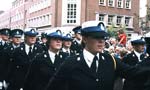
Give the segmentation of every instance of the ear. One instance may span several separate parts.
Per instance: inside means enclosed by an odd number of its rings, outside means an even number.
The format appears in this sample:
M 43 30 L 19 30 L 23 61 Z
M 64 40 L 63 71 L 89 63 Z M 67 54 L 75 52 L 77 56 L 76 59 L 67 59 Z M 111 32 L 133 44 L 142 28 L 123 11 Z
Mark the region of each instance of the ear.
M 85 45 L 86 44 L 88 37 L 82 36 L 82 41 Z

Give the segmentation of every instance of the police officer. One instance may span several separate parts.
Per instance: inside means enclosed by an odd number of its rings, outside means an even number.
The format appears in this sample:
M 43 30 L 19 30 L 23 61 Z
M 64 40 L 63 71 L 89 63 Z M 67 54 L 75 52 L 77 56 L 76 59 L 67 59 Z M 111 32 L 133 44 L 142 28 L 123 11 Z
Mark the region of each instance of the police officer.
M 15 29 L 11 31 L 10 34 L 11 40 L 12 40 L 9 46 L 2 50 L 3 51 L 2 55 L 3 53 L 3 57 L 0 59 L 4 60 L 5 64 L 2 64 L 6 67 L 3 68 L 4 72 L 2 72 L 6 74 L 3 76 L 5 76 L 4 80 L 6 80 L 7 82 L 8 78 L 6 78 L 10 76 L 7 75 L 11 75 L 9 73 L 12 67 L 12 64 L 13 60 L 12 62 L 13 53 L 16 48 L 20 46 L 21 40 L 22 34 L 23 36 L 23 31 L 20 29 Z
M 72 37 L 69 33 L 64 36 L 63 37 L 63 44 L 62 51 L 68 55 L 66 56 L 70 56 L 75 55 L 75 52 L 72 50 L 70 48 L 72 44 L 73 37 L 72 39 Z
M 129 90 L 150 90 L 150 73 L 146 73 L 146 75 L 144 76 L 138 77 L 138 81 L 137 79 L 129 80 L 131 81 L 127 84 L 132 84 L 127 86 L 129 87 L 124 89 Z M 146 47 L 146 51 L 148 55 L 148 57 L 144 58 L 145 59 L 140 62 L 137 64 L 141 67 L 145 67 L 150 68 L 149 61 L 150 63 L 150 55 L 149 57 L 150 53 L 150 37 L 145 37 Z
M 123 62 L 124 62 L 130 65 L 136 65 L 136 64 L 144 59 L 144 51 L 145 45 L 145 41 L 142 40 L 142 39 L 139 39 L 131 41 L 132 46 L 134 50 L 123 58 Z
M 82 43 L 81 29 L 81 26 L 76 26 L 78 27 L 73 28 L 74 34 L 74 39 L 71 46 L 71 50 L 73 50 L 76 54 L 80 54 L 82 51 L 83 50 Z
M 55 72 L 63 61 L 65 60 L 66 56 L 67 55 L 59 50 L 62 48 L 62 41 L 63 37 L 60 31 L 56 31 L 56 32 L 51 33 L 47 35 L 47 40 L 48 50 L 37 57 L 33 62 L 31 67 L 30 72 L 28 76 L 27 82 L 25 84 L 24 90 L 45 90 L 45 87 L 46 89 L 48 82 L 49 84 L 49 81 L 53 76 Z M 49 90 L 51 90 L 50 88 Z
M 134 75 L 135 75 L 139 74 L 136 72 L 140 70 L 139 69 L 130 67 L 127 65 L 118 61 L 115 61 L 111 55 L 105 53 L 101 53 L 103 50 L 105 43 L 105 38 L 106 38 L 108 34 L 104 31 L 106 30 L 104 25 L 101 21 L 100 26 L 95 25 L 91 26 L 83 27 L 81 33 L 83 37 L 83 41 L 85 45 L 85 46 L 82 53 L 78 56 L 74 56 L 69 58 L 67 58 L 66 62 L 62 64 L 62 65 L 56 74 L 55 78 L 51 84 L 48 86 L 51 88 L 55 88 L 53 89 L 48 89 L 51 90 L 113 90 L 114 78 L 115 74 L 118 74 L 124 77 L 128 78 L 135 77 Z M 82 24 L 88 24 L 88 22 L 86 22 Z M 91 22 L 90 25 L 92 25 Z
M 13 54 L 13 67 L 11 71 L 12 72 L 11 75 L 9 82 L 10 84 L 8 88 L 8 90 L 18 90 L 22 89 L 27 76 L 30 64 L 35 57 L 44 50 L 41 49 L 43 48 L 38 45 L 34 43 L 36 43 L 36 36 L 39 34 L 34 30 L 36 29 L 32 29 L 32 28 L 30 29 L 24 33 L 25 35 L 25 42 L 20 45 L 20 47 L 16 48 Z
M 41 41 L 40 45 L 42 46 L 45 51 L 47 51 L 48 48 L 47 48 L 46 44 L 47 40 L 46 35 L 47 37 L 47 33 L 41 33 Z
M 130 53 L 125 56 L 122 61 L 125 63 L 130 65 L 133 66 L 137 64 L 143 60 L 145 56 L 143 53 L 144 53 L 145 43 L 146 42 L 141 39 L 137 39 L 132 41 L 131 42 L 132 46 L 134 50 Z M 124 81 L 123 90 L 137 90 L 135 89 L 134 88 L 135 83 L 130 80 L 126 80 Z
M 1 37 L 2 41 L 1 39 L 0 50 L 1 50 L 8 46 L 9 46 L 9 39 L 10 31 L 12 31 L 8 28 L 3 28 L 0 30 L 1 33 Z

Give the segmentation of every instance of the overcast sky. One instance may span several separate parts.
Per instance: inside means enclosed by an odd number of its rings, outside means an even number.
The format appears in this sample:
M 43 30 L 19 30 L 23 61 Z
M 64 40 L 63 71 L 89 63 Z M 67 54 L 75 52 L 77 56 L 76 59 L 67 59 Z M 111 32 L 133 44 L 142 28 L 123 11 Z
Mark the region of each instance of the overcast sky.
M 15 1 L 13 0 L 0 0 L 0 10 L 9 10 L 7 9 L 11 8 L 11 2 Z

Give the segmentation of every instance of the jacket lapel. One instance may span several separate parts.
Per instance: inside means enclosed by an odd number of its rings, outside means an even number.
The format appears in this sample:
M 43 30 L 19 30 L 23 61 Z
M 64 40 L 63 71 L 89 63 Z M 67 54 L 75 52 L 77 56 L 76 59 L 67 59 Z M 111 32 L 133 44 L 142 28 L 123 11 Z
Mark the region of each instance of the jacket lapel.
M 87 64 L 83 56 L 83 54 L 80 55 L 81 60 L 79 62 L 79 69 L 87 75 L 91 77 L 95 77 L 94 78 L 96 77 L 96 73 L 93 73 L 90 68 Z

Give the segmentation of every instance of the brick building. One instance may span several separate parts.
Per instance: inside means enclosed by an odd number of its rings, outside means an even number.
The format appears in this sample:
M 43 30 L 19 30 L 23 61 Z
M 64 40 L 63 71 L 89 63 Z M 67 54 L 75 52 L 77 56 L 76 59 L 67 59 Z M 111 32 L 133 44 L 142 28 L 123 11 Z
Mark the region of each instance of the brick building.
M 54 27 L 73 27 L 79 25 L 86 21 L 93 20 L 97 20 L 105 22 L 106 26 L 108 27 L 112 25 L 113 24 L 115 28 L 122 26 L 126 28 L 127 30 L 132 31 L 138 31 L 139 29 L 139 4 L 139 0 L 17 0 L 13 2 L 12 8 L 9 12 L 11 13 L 7 14 L 9 18 L 7 19 L 10 19 L 8 25 L 11 28 L 23 28 L 33 27 L 38 29 L 39 31 L 48 30 Z M 0 27 L 5 27 L 1 25 L 3 23 L 0 19 Z M 1 15 L 0 14 L 0 18 L 3 16 Z

